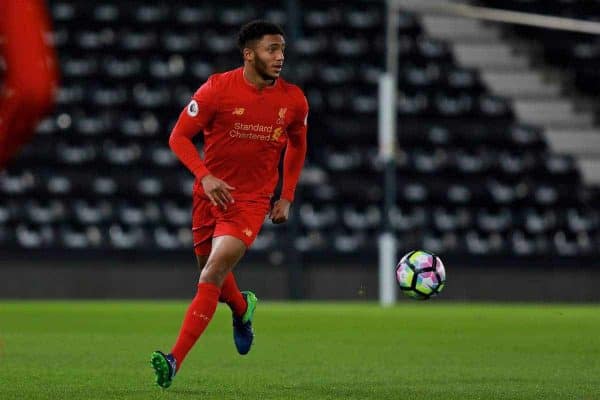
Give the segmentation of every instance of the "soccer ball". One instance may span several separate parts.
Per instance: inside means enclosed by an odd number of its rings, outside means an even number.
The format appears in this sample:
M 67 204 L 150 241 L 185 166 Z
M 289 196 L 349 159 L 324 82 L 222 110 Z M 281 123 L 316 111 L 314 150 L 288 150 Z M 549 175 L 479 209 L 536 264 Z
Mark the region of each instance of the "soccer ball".
M 445 269 L 443 263 L 439 257 L 431 253 L 420 250 L 416 250 L 408 253 L 401 259 L 396 268 L 396 278 L 402 292 L 406 295 L 414 299 L 421 300 L 426 300 L 436 295 L 442 291 L 445 285 L 446 278 Z

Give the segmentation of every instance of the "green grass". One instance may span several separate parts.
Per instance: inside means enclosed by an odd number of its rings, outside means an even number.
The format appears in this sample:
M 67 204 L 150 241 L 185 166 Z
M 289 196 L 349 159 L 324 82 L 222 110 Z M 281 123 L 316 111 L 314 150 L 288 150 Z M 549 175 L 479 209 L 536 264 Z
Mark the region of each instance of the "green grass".
M 390 309 L 382 309 L 373 304 L 327 303 L 260 303 L 255 317 L 256 343 L 248 356 L 237 356 L 231 336 L 230 314 L 221 304 L 214 320 L 188 357 L 170 389 L 163 390 L 155 386 L 148 358 L 154 349 L 169 350 L 187 305 L 183 302 L 0 302 L 0 399 L 410 399 L 600 399 L 600 311 L 599 306 L 463 304 L 438 301 L 424 303 L 407 302 Z

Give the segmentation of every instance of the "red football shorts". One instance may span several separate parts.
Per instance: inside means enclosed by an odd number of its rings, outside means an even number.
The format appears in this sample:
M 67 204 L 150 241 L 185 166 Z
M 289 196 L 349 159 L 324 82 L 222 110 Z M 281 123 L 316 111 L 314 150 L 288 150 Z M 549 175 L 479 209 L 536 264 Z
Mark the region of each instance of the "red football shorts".
M 237 238 L 243 241 L 248 249 L 256 238 L 269 211 L 270 207 L 270 201 L 252 201 L 236 200 L 234 204 L 229 204 L 226 210 L 213 205 L 209 199 L 199 195 L 193 195 L 192 227 L 194 250 L 197 255 L 209 255 L 212 245 L 212 238 L 225 235 L 229 235 Z

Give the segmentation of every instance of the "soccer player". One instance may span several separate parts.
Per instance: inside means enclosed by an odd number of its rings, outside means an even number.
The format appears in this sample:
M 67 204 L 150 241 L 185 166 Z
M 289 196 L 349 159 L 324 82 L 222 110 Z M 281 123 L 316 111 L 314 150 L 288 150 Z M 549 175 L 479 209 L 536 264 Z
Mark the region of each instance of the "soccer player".
M 238 37 L 238 45 L 243 57 L 243 66 L 227 72 L 212 75 L 197 91 L 181 114 L 170 136 L 169 145 L 180 160 L 196 177 L 193 193 L 192 228 L 196 258 L 201 271 L 196 295 L 187 310 L 177 339 L 170 353 L 154 352 L 151 358 L 158 386 L 168 388 L 188 353 L 212 319 L 219 300 L 227 303 L 233 312 L 234 343 L 239 354 L 248 354 L 254 338 L 252 324 L 257 298 L 251 291 L 240 292 L 232 271 L 256 237 L 267 214 L 275 225 L 288 220 L 290 207 L 305 158 L 308 105 L 302 90 L 279 77 L 284 63 L 285 41 L 284 34 L 280 26 L 264 21 L 252 21 L 241 28 Z M 272 194 L 278 181 L 278 164 L 284 148 L 282 196 L 270 207 Z M 200 156 L 191 139 L 201 130 L 204 136 L 204 160 Z

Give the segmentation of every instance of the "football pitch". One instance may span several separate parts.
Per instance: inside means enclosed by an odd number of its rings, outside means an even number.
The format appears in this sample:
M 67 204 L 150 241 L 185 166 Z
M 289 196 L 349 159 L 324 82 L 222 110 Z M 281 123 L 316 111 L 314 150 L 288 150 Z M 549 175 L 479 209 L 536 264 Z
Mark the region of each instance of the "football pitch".
M 402 302 L 396 307 L 383 309 L 372 303 L 290 303 L 260 302 L 255 317 L 256 340 L 250 355 L 238 356 L 233 345 L 230 314 L 226 306 L 220 305 L 214 320 L 188 357 L 170 389 L 156 387 L 149 363 L 150 354 L 157 349 L 170 350 L 188 302 L 83 301 L 47 302 L 0 301 L 0 399 L 461 399 L 600 399 L 600 308 L 595 305 L 569 305 L 454 303 L 441 300 L 428 302 Z

